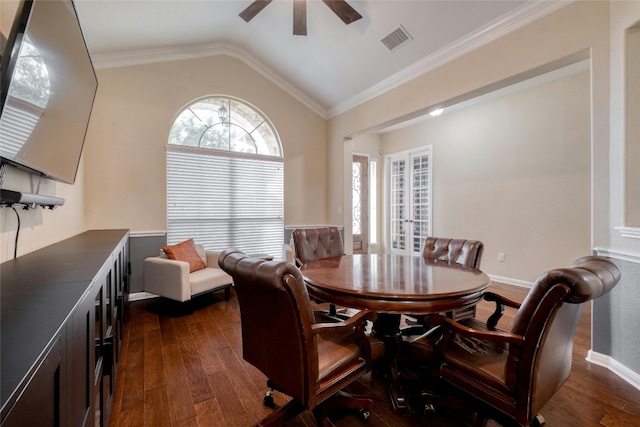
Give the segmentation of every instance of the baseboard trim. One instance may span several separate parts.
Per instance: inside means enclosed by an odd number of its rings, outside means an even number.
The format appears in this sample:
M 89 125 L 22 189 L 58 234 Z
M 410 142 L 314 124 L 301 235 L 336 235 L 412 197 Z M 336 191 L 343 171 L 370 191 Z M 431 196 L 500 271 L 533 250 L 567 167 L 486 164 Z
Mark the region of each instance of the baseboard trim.
M 489 276 L 493 282 L 494 281 L 504 283 L 521 287 L 531 288 L 534 284 L 531 282 L 505 277 L 493 275 L 489 275 Z
M 640 374 L 635 372 L 609 356 L 589 350 L 586 360 L 590 362 L 608 369 L 624 380 L 637 389 L 640 390 Z
M 152 293 L 144 292 L 138 292 L 134 293 L 130 293 L 129 296 L 129 301 L 136 301 L 154 298 L 158 298 L 158 295 Z

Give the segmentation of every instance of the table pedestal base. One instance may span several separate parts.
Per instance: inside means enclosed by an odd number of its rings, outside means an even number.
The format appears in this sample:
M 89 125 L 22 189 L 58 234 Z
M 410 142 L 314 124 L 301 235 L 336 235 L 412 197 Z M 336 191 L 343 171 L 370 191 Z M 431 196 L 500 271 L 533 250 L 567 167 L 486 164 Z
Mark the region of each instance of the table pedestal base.
M 401 315 L 396 314 L 379 313 L 377 318 L 373 326 L 373 334 L 384 342 L 385 348 L 384 365 L 379 368 L 383 371 L 377 372 L 385 377 L 388 393 L 395 413 L 406 415 L 410 415 L 410 409 L 405 396 L 405 393 L 400 383 L 398 363 L 398 353 L 402 338 L 400 328 Z

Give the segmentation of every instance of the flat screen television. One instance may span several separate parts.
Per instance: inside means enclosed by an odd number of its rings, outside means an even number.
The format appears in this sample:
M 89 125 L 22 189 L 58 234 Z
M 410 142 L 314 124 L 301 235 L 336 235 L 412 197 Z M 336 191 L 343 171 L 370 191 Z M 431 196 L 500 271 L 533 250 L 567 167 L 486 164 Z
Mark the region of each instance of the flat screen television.
M 0 125 L 0 153 L 1 161 L 61 182 L 74 184 L 97 88 L 97 79 L 73 2 L 69 0 L 23 0 L 20 4 L 2 56 L 1 72 Z

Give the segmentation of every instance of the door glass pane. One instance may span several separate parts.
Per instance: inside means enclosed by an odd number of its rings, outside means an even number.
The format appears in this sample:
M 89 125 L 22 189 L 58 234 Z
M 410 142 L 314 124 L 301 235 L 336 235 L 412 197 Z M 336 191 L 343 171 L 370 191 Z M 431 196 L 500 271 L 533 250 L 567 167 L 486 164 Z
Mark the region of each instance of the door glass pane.
M 428 234 L 429 224 L 429 188 L 430 184 L 429 179 L 429 156 L 426 154 L 413 157 L 413 166 L 412 171 L 413 175 L 412 202 L 413 224 L 412 243 L 412 251 L 420 253 Z
M 391 186 L 390 190 L 391 194 L 391 204 L 390 211 L 391 215 L 390 222 L 390 228 L 391 246 L 393 249 L 404 250 L 405 248 L 404 224 L 405 216 L 404 196 L 405 188 L 405 170 L 406 164 L 405 160 L 393 160 L 391 164 Z
M 370 243 L 374 244 L 378 243 L 377 234 L 377 223 L 378 225 L 377 216 L 377 162 L 375 158 L 370 159 L 370 172 L 369 170 L 370 177 L 369 181 L 370 191 L 370 205 L 369 209 L 370 215 L 369 214 L 370 239 Z
M 390 159 L 388 180 L 389 194 L 389 219 L 388 226 L 389 244 L 388 249 L 395 253 L 420 254 L 425 242 L 431 231 L 431 149 L 427 148 L 423 151 L 395 156 Z
M 362 165 L 358 162 L 352 162 L 352 204 L 353 208 L 352 217 L 352 232 L 354 235 L 361 234 L 362 226 Z

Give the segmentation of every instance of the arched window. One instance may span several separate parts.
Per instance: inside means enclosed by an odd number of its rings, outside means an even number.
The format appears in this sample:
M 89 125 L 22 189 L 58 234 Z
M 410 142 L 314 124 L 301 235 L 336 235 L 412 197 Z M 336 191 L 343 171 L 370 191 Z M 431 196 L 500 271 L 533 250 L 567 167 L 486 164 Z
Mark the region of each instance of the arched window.
M 180 111 L 171 128 L 167 149 L 167 240 L 170 245 L 190 238 L 210 249 L 220 250 L 233 247 L 251 254 L 266 254 L 280 259 L 284 240 L 283 207 L 283 161 L 281 144 L 274 127 L 264 114 L 244 101 L 230 97 L 213 96 L 196 100 Z
M 264 115 L 253 107 L 237 99 L 226 97 L 208 97 L 196 101 L 189 105 L 179 114 L 172 127 L 169 139 L 170 144 L 256 154 L 282 157 L 282 152 L 280 142 L 272 125 Z

